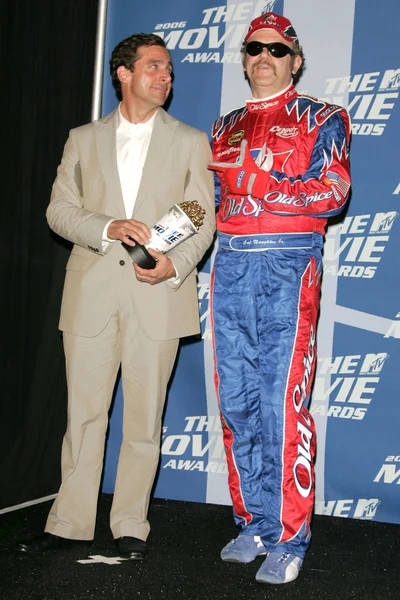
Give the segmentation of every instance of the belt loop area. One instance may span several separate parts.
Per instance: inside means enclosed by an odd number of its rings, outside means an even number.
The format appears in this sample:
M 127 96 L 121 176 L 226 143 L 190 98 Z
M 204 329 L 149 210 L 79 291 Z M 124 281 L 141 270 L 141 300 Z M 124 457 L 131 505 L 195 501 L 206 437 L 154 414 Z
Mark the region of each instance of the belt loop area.
M 239 235 L 232 235 L 220 233 L 218 235 L 219 243 L 221 247 L 232 251 L 247 252 L 255 252 L 275 250 L 282 250 L 311 249 L 315 246 L 322 247 L 322 235 L 311 232 L 298 232 L 294 233 L 249 234 Z

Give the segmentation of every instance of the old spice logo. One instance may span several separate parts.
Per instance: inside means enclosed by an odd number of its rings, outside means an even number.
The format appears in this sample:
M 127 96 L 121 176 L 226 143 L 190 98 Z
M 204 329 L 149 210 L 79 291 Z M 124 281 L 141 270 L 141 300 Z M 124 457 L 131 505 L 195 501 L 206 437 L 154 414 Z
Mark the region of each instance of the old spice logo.
M 244 130 L 240 130 L 231 134 L 228 139 L 228 145 L 233 145 L 239 143 L 243 138 L 245 134 L 245 132 Z
M 309 384 L 312 367 L 315 356 L 315 346 L 316 338 L 313 326 L 311 324 L 310 330 L 310 334 L 307 353 L 304 357 L 303 362 L 304 368 L 304 372 L 301 384 L 296 385 L 293 392 L 293 400 L 294 408 L 299 415 L 309 392 Z
M 297 447 L 297 457 L 293 467 L 294 480 L 299 494 L 304 498 L 308 497 L 312 488 L 312 455 L 311 450 L 313 439 L 313 435 L 312 419 L 308 414 L 304 403 L 307 399 L 310 391 L 310 383 L 312 370 L 315 357 L 315 346 L 316 338 L 313 326 L 311 325 L 310 330 L 310 334 L 307 352 L 303 359 L 304 371 L 301 383 L 296 385 L 294 389 L 292 398 L 295 411 L 299 415 L 297 423 L 297 432 L 300 438 Z
M 291 97 L 292 96 L 297 93 L 296 89 L 294 87 L 291 89 L 287 92 L 286 91 L 285 98 L 287 99 Z
M 278 126 L 275 126 L 270 129 L 270 132 L 274 133 L 279 137 L 284 138 L 288 138 L 293 137 L 298 135 L 298 128 L 294 126 L 286 128 Z
M 289 196 L 283 193 L 278 190 L 274 190 L 265 195 L 264 199 L 265 203 L 270 204 L 285 204 L 292 205 L 298 207 L 305 207 L 312 203 L 324 201 L 329 199 L 333 196 L 333 191 L 317 193 L 316 191 L 313 195 L 309 196 L 304 192 L 300 192 L 297 196 Z
M 252 103 L 248 105 L 249 110 L 253 112 L 264 110 L 271 107 L 275 106 L 278 104 L 279 100 L 274 100 L 276 101 L 268 102 L 264 101 L 257 103 Z

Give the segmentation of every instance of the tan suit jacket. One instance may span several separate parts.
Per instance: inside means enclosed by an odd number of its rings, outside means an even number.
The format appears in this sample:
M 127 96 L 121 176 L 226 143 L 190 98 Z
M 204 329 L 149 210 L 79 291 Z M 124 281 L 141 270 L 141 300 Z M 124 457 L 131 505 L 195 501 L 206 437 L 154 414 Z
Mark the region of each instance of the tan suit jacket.
M 165 340 L 199 333 L 199 319 L 195 268 L 212 242 L 215 227 L 213 179 L 206 167 L 211 158 L 208 140 L 205 134 L 176 120 L 160 108 L 157 114 L 133 214 L 126 216 L 117 167 L 116 148 L 117 110 L 100 120 L 72 130 L 65 146 L 62 162 L 58 170 L 46 216 L 51 229 L 74 244 L 67 266 L 59 328 L 65 332 L 86 337 L 94 337 L 104 328 L 110 318 L 117 301 L 119 286 L 124 270 L 119 262 L 131 260 L 119 241 L 112 243 L 103 252 L 102 245 L 102 234 L 107 221 L 112 218 L 120 219 L 133 218 L 151 227 L 173 204 L 188 200 L 197 200 L 206 210 L 205 222 L 197 234 L 169 252 L 180 278 L 180 285 L 164 282 L 153 286 L 137 282 L 133 267 L 131 279 L 133 307 L 147 336 L 155 340 Z

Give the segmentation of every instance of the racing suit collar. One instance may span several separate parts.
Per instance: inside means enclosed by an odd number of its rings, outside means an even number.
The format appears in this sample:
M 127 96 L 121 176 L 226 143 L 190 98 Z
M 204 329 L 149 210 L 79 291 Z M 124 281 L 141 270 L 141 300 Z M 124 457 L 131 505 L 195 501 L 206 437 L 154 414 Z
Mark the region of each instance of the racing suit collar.
M 278 93 L 268 97 L 260 99 L 256 99 L 252 98 L 246 102 L 246 106 L 249 112 L 258 112 L 272 111 L 287 103 L 290 100 L 298 93 L 292 83 L 288 87 L 282 90 Z

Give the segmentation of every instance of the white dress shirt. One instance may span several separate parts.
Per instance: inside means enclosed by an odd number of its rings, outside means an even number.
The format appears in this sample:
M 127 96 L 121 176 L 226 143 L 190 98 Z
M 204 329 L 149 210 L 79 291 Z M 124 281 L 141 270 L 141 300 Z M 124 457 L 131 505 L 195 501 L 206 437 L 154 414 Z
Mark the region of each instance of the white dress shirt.
M 131 219 L 133 212 L 141 180 L 144 164 L 146 159 L 157 111 L 147 122 L 134 124 L 124 118 L 119 105 L 118 110 L 118 123 L 116 133 L 116 144 L 117 164 L 122 193 L 126 216 L 127 219 Z M 102 237 L 103 251 L 111 243 L 116 241 L 108 238 L 107 233 L 109 225 L 116 219 L 111 219 L 104 228 Z M 168 280 L 179 284 L 179 277 L 177 276 Z
M 119 123 L 116 133 L 117 163 L 125 209 L 127 219 L 131 219 L 142 175 L 143 168 L 147 154 L 154 125 L 156 112 L 150 119 L 144 123 L 133 124 L 123 117 L 119 108 Z
M 118 124 L 116 134 L 116 142 L 117 164 L 125 210 L 126 218 L 131 219 L 142 175 L 143 168 L 147 154 L 151 136 L 153 130 L 156 113 L 145 123 L 134 124 L 123 117 L 119 105 L 118 110 Z M 104 228 L 102 237 L 103 241 L 103 249 L 107 248 L 107 243 L 115 242 L 106 236 L 109 224 L 116 219 L 110 219 Z

